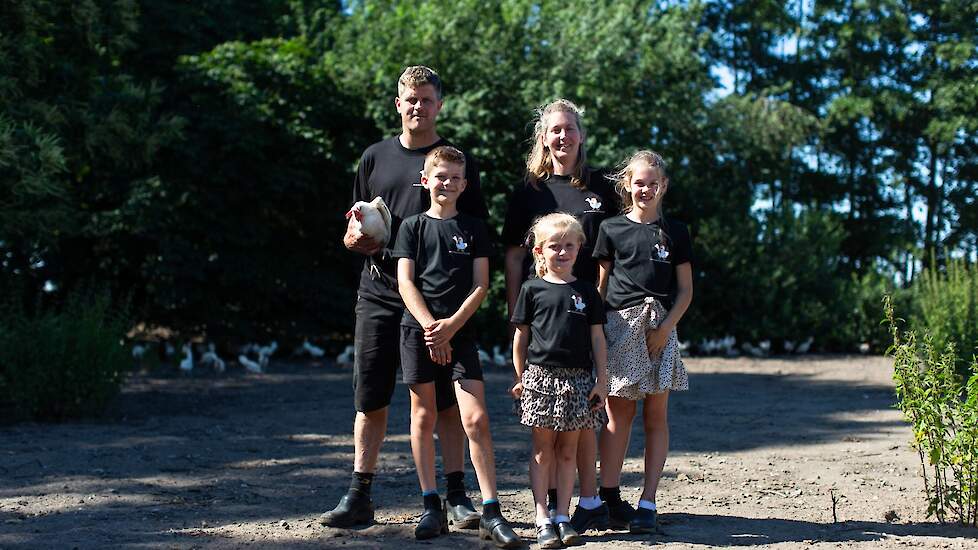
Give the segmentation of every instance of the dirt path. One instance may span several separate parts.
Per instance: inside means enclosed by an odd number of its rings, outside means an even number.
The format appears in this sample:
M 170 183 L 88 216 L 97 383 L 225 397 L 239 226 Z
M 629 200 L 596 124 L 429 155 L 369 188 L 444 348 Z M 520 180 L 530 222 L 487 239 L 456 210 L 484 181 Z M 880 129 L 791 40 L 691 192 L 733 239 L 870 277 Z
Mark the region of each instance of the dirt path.
M 132 377 L 113 412 L 101 421 L 57 425 L 0 426 L 0 548 L 459 548 L 479 545 L 473 532 L 452 533 L 427 544 L 411 537 L 420 499 L 409 448 L 406 390 L 399 386 L 373 498 L 378 505 L 378 524 L 362 530 L 324 529 L 314 519 L 338 499 L 347 486 L 352 458 L 350 372 L 327 364 L 273 364 L 270 373 L 251 377 L 235 371 L 221 377 L 191 378 L 140 375 Z M 692 390 L 671 398 L 672 450 L 658 497 L 663 533 L 652 538 L 608 531 L 588 537 L 587 548 L 638 548 L 657 543 L 671 548 L 761 545 L 767 548 L 978 548 L 975 530 L 941 526 L 925 519 L 925 504 L 916 455 L 907 445 L 911 433 L 893 408 L 890 362 L 883 358 L 840 357 L 781 360 L 688 359 Z M 504 511 L 529 542 L 533 515 L 526 474 L 529 437 L 517 424 L 504 393 L 510 374 L 493 371 L 487 379 Z M 625 468 L 622 491 L 634 503 L 640 489 L 642 432 L 637 426 Z M 470 488 L 478 486 L 469 467 L 466 482 Z

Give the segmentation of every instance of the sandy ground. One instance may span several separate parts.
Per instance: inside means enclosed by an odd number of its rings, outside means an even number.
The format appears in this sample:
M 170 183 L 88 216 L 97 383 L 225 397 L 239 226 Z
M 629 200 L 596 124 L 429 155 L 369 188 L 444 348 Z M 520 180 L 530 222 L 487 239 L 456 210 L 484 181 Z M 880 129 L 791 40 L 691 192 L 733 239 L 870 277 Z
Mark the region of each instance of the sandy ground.
M 222 376 L 133 375 L 110 414 L 98 420 L 57 425 L 21 424 L 0 426 L 0 548 L 467 548 L 481 545 L 474 531 L 456 532 L 425 543 L 411 537 L 421 501 L 409 449 L 407 391 L 399 385 L 373 497 L 379 506 L 376 525 L 358 530 L 324 529 L 314 520 L 346 491 L 352 459 L 350 371 L 324 363 L 273 363 L 269 373 L 256 376 L 233 370 Z M 688 359 L 692 390 L 671 396 L 672 449 L 658 497 L 662 534 L 646 537 L 617 532 L 589 533 L 588 548 L 759 546 L 767 548 L 978 548 L 977 531 L 928 521 L 916 453 L 908 446 L 910 432 L 893 406 L 890 360 L 876 357 L 808 357 L 788 360 Z M 503 509 L 529 544 L 533 540 L 532 507 L 527 475 L 529 437 L 512 416 L 506 394 L 509 372 L 487 374 Z M 636 425 L 623 480 L 623 493 L 633 502 L 638 499 L 643 439 L 640 425 Z M 470 489 L 478 486 L 469 467 L 466 480 Z

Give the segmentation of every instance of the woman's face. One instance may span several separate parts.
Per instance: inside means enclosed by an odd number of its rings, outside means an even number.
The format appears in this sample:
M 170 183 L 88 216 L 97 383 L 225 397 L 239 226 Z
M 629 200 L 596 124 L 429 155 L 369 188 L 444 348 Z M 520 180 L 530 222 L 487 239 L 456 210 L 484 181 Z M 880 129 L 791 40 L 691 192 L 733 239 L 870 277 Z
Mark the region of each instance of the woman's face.
M 634 206 L 641 209 L 655 208 L 661 200 L 667 190 L 668 180 L 660 167 L 653 167 L 643 162 L 634 166 L 629 184 L 629 192 Z
M 569 112 L 558 111 L 547 115 L 546 120 L 547 124 L 545 133 L 542 138 L 544 146 L 550 150 L 554 160 L 564 165 L 575 163 L 577 159 L 582 137 L 575 115 Z

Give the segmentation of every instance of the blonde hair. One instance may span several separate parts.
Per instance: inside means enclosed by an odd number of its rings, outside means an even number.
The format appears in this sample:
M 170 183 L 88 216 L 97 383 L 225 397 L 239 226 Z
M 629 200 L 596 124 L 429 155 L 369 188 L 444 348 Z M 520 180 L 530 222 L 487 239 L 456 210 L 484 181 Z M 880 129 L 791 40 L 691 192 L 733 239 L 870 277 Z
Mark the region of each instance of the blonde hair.
M 442 99 L 442 82 L 437 72 L 426 66 L 419 65 L 406 67 L 398 79 L 397 85 L 398 97 L 402 94 L 406 88 L 416 89 L 423 85 L 428 84 L 433 86 L 439 99 Z
M 623 212 L 628 212 L 634 208 L 632 197 L 629 187 L 637 164 L 641 163 L 651 168 L 659 168 L 664 179 L 668 179 L 667 163 L 659 153 L 651 150 L 640 150 L 635 153 L 618 167 L 614 172 L 608 175 L 608 179 L 612 181 L 621 198 Z M 663 201 L 661 197 L 656 206 L 656 211 L 660 221 L 659 228 L 659 238 L 661 243 L 668 237 L 663 228 L 665 221 L 662 207 Z
M 542 250 L 538 251 L 542 244 L 556 235 L 562 238 L 569 234 L 577 237 L 579 244 L 583 245 L 586 239 L 582 226 L 576 218 L 568 214 L 562 213 L 551 213 L 537 218 L 529 232 L 528 241 L 533 255 L 536 275 L 541 278 L 548 272 Z
M 545 179 L 553 174 L 553 161 L 551 152 L 543 143 L 543 138 L 546 134 L 548 116 L 554 113 L 565 112 L 573 115 L 581 136 L 577 159 L 571 175 L 571 186 L 580 189 L 587 189 L 584 180 L 584 168 L 586 160 L 585 140 L 586 136 L 586 131 L 582 123 L 583 110 L 569 100 L 560 98 L 553 101 L 539 108 L 535 112 L 537 116 L 534 126 L 533 144 L 526 163 L 528 182 L 535 187 L 538 181 Z
M 434 166 L 438 164 L 447 163 L 462 165 L 463 171 L 466 164 L 465 155 L 457 148 L 450 146 L 439 146 L 427 153 L 424 163 L 424 173 L 427 175 Z

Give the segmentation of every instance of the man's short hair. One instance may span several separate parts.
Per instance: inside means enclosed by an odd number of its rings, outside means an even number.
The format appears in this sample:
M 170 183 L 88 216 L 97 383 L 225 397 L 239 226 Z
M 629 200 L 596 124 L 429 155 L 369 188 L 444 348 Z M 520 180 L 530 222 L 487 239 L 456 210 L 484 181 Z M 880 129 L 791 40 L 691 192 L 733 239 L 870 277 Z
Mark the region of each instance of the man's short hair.
M 402 94 L 405 88 L 409 88 L 416 89 L 423 85 L 428 84 L 433 86 L 439 99 L 442 99 L 442 83 L 438 74 L 431 68 L 419 65 L 417 66 L 410 66 L 405 69 L 398 79 L 398 97 Z
M 427 175 L 435 165 L 442 163 L 448 163 L 460 165 L 464 168 L 466 164 L 465 155 L 458 149 L 451 146 L 441 146 L 432 150 L 426 155 L 424 165 L 424 171 Z

